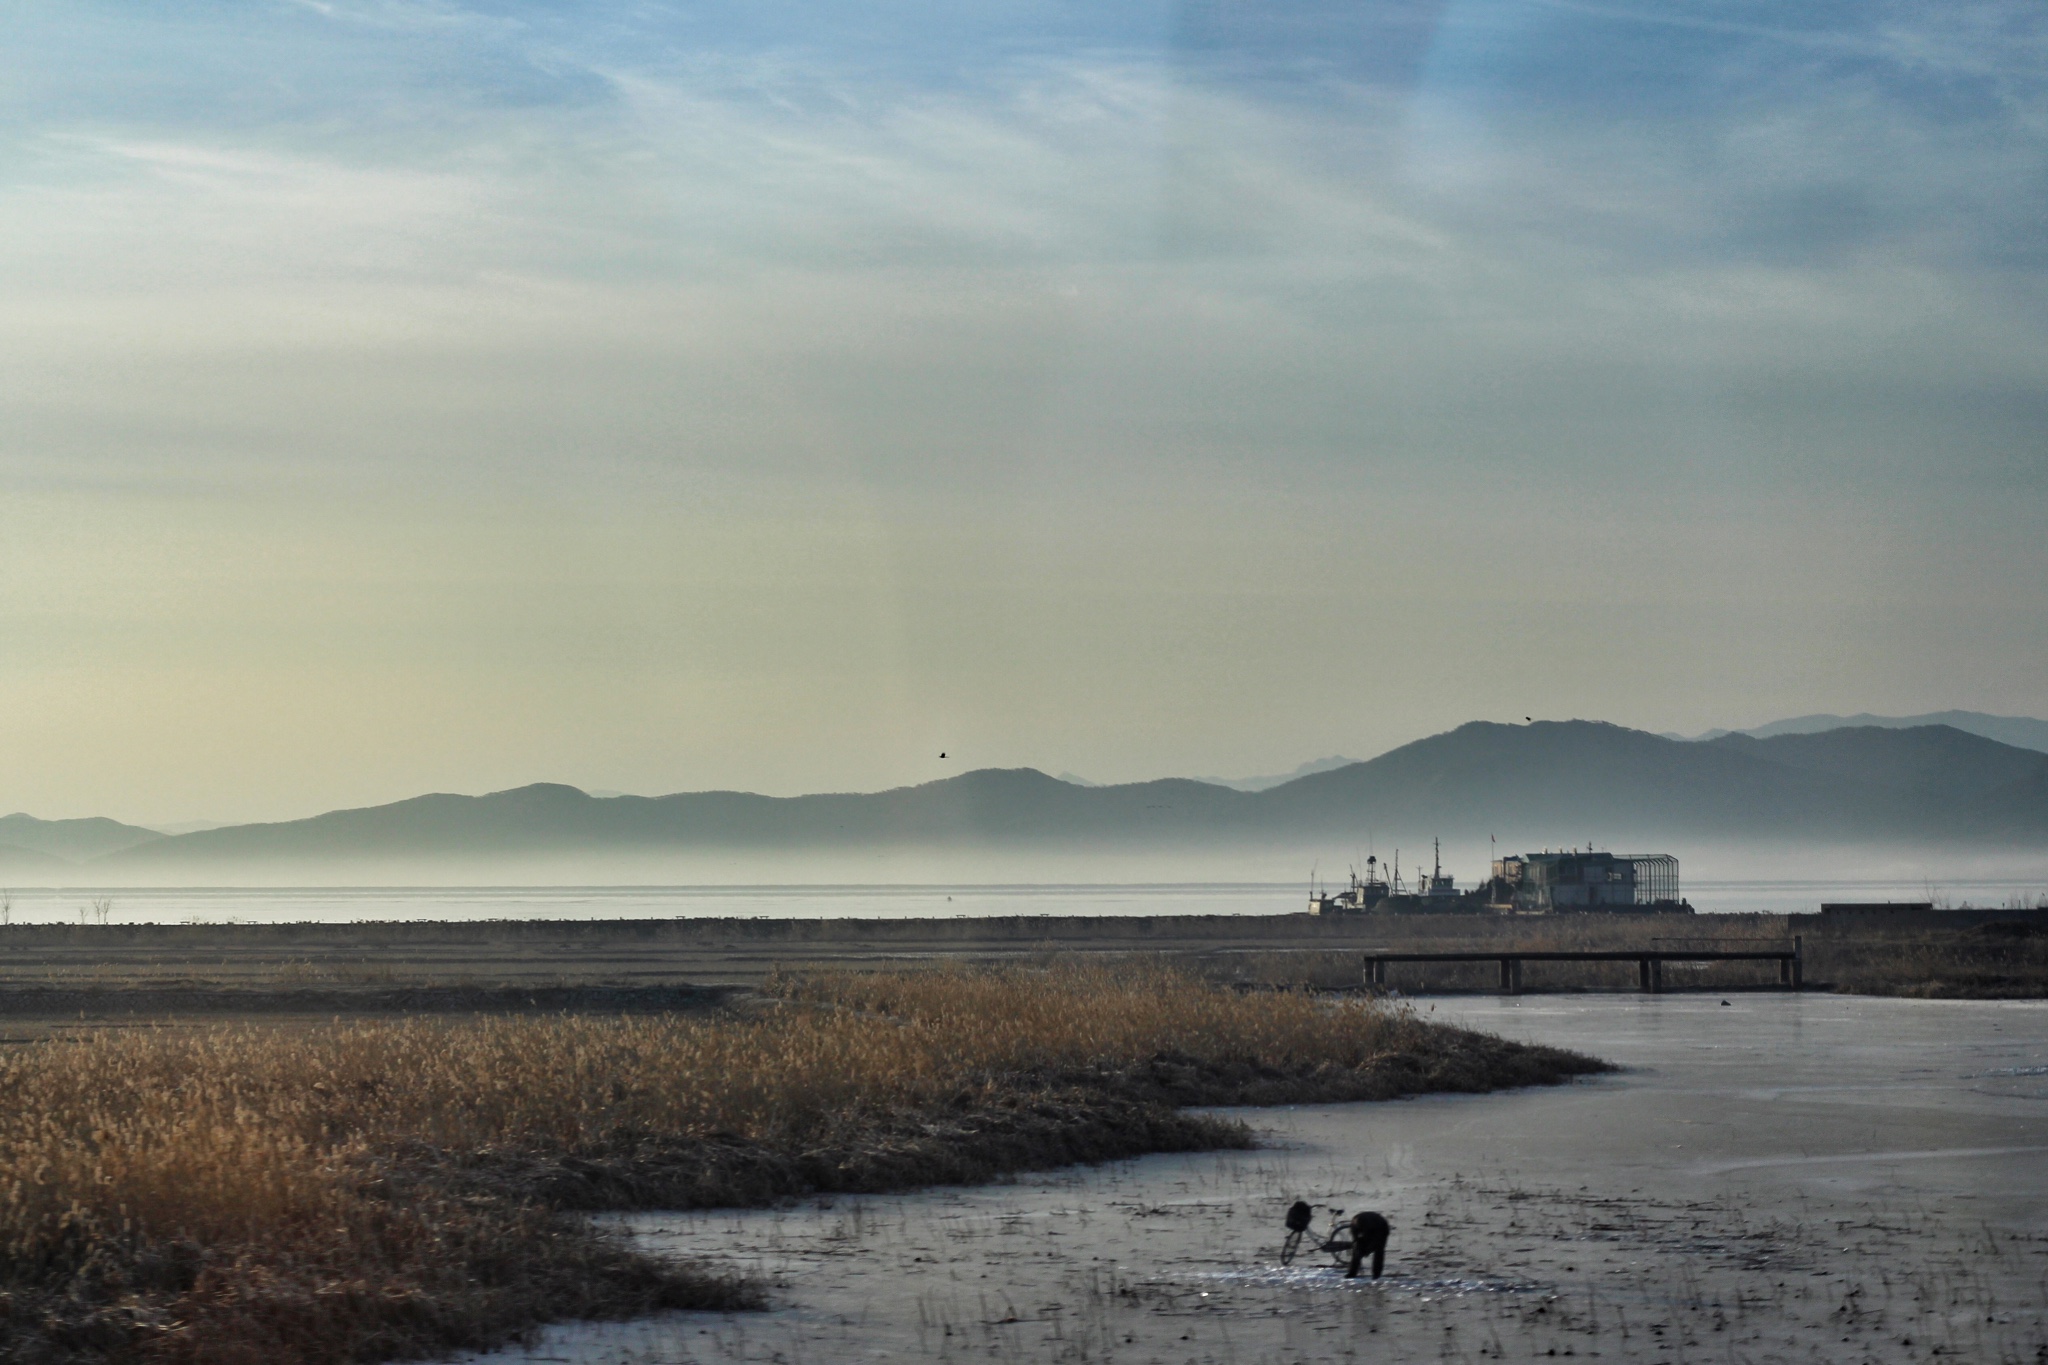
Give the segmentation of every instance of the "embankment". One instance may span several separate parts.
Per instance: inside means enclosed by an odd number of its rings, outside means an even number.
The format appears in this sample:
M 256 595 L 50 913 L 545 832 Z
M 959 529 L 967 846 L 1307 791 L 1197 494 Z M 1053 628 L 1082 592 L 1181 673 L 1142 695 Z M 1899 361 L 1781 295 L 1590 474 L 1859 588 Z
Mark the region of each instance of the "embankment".
M 1366 952 L 1712 947 L 1804 939 L 1808 986 L 1856 993 L 1980 997 L 2048 996 L 2048 935 L 2035 912 L 2010 911 L 1989 922 L 1973 913 L 1938 912 L 1897 922 L 1823 924 L 1821 916 L 1588 914 L 1522 917 L 1475 914 L 1048 916 L 873 919 L 652 919 L 179 925 L 18 925 L 0 928 L 0 1016 L 14 1021 L 308 1014 L 383 1014 L 419 1011 L 685 1008 L 706 987 L 756 987 L 778 969 L 865 969 L 949 962 L 1000 964 L 1158 955 L 1211 979 L 1252 985 L 1356 988 Z M 1532 967 L 1525 990 L 1632 989 L 1630 967 Z M 1398 970 L 1388 983 L 1402 991 L 1491 990 L 1487 967 Z M 1673 972 L 1672 986 L 1727 991 L 1775 983 L 1770 966 L 1724 964 L 1710 970 Z

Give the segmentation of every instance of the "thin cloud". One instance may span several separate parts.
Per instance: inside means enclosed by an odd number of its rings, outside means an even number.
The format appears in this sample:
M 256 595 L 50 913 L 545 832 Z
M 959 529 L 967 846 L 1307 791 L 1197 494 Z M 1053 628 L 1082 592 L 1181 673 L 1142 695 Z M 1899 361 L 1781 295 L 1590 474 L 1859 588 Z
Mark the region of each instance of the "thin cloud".
M 1698 712 L 1732 687 L 1821 711 L 1828 678 L 1904 677 L 1886 710 L 1933 710 L 1958 664 L 2021 711 L 2044 675 L 2041 429 L 2048 424 L 2042 99 L 2019 59 L 2048 24 L 1997 5 L 1831 17 L 1824 51 L 1769 33 L 1671 28 L 1580 9 L 1302 6 L 1248 58 L 1231 50 L 1242 16 L 1183 39 L 1125 9 L 680 12 L 650 7 L 326 5 L 105 17 L 48 6 L 0 60 L 0 486 L 26 507 L 0 592 L 9 638 L 2 739 L 46 791 L 77 790 L 79 737 L 118 714 L 92 761 L 109 773 L 158 733 L 159 784 L 191 809 L 230 810 L 212 755 L 262 751 L 290 809 L 335 803 L 303 770 L 384 794 L 470 766 L 501 787 L 532 775 L 489 747 L 516 733 L 623 756 L 613 786 L 664 790 L 663 737 L 738 786 L 770 750 L 783 785 L 864 784 L 935 714 L 1011 762 L 1099 749 L 1105 772 L 1221 767 L 1170 747 L 1281 715 L 1303 753 L 1403 736 L 1470 714 Z M 1562 633 L 1498 698 L 1497 646 L 1538 615 Z M 1389 638 L 1444 663 L 1427 696 L 1404 694 Z M 431 776 L 375 757 L 394 734 L 438 754 Z M 1369 60 L 1373 22 L 1399 27 L 1399 59 Z

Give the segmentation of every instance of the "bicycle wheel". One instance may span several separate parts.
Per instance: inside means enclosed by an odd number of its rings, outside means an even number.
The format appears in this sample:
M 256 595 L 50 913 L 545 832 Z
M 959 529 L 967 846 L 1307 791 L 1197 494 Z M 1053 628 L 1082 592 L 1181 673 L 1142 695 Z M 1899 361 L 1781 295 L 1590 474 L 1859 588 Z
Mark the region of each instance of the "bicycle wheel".
M 1304 1236 L 1303 1230 L 1290 1230 L 1283 1242 L 1279 1256 L 1280 1263 L 1285 1266 L 1291 1263 L 1299 1248 Z

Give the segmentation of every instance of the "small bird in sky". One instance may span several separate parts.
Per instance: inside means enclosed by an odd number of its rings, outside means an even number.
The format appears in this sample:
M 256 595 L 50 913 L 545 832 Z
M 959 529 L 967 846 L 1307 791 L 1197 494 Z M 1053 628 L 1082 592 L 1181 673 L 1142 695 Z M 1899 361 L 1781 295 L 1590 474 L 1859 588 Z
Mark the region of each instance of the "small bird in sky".
M 1525 722 L 1533 723 L 1533 718 L 1529 716 L 1525 716 Z
M 947 757 L 946 753 L 942 751 L 939 757 L 943 759 Z

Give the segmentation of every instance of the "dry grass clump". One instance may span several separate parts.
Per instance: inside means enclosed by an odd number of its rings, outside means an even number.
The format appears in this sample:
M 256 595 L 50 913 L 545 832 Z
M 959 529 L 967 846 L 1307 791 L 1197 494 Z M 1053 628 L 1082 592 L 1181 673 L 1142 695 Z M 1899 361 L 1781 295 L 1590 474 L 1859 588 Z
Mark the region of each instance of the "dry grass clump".
M 1107 1059 L 1143 1059 L 1168 1050 L 1216 1062 L 1242 1061 L 1283 1068 L 1305 1062 L 1353 1067 L 1421 1035 L 1411 1014 L 1357 996 L 1333 1000 L 1299 992 L 1246 994 L 1199 982 L 1184 970 L 1143 961 L 1113 965 L 1056 965 L 1036 971 L 931 970 L 885 973 L 830 973 L 770 982 L 767 989 L 795 1002 L 822 1004 L 887 1022 L 900 1038 L 915 1038 L 937 1066 L 952 1073 L 1037 1071 L 1087 1065 Z
M 1940 998 L 2048 998 L 2048 936 L 2026 924 L 1990 923 L 1959 932 L 1939 933 L 1920 929 L 1839 935 L 1807 940 L 1809 975 L 1820 973 L 1839 990 L 1861 994 Z
M 331 1362 L 406 1357 L 498 1343 L 547 1317 L 632 1315 L 664 1308 L 745 1306 L 755 1296 L 743 1285 L 648 1261 L 581 1221 L 523 1199 L 464 1197 L 392 1155 L 396 1133 L 374 1121 L 380 1092 L 407 1089 L 403 1071 L 369 1072 L 380 1042 L 373 1027 L 311 1035 L 243 1028 L 197 1034 L 103 1033 L 34 1045 L 0 1059 L 0 1358 L 18 1360 L 136 1359 L 201 1362 Z
M 1210 976 L 1250 984 L 1298 983 L 1326 988 L 1357 988 L 1363 958 L 1370 951 L 1403 952 L 1496 951 L 1509 945 L 1524 951 L 1623 951 L 1642 948 L 1791 947 L 1795 922 L 1780 914 L 1721 914 L 1694 916 L 1587 914 L 1516 917 L 1449 915 L 1384 915 L 1368 922 L 1361 947 L 1213 956 L 1203 961 Z M 1807 988 L 1859 994 L 1954 998 L 2037 998 L 2048 996 L 2048 935 L 2032 924 L 2006 922 L 1950 928 L 1916 924 L 1850 924 L 1827 929 L 1801 928 Z M 1493 992 L 1499 988 L 1496 963 L 1393 964 L 1388 969 L 1387 985 L 1404 993 Z M 1635 963 L 1525 963 L 1525 991 L 1637 990 Z M 1727 991 L 1777 988 L 1776 963 L 1729 962 L 1688 964 L 1672 962 L 1664 967 L 1665 988 Z
M 501 1341 L 543 1319 L 747 1304 L 749 1289 L 643 1259 L 563 1210 L 758 1201 L 818 1189 L 878 1188 L 1146 1151 L 1244 1142 L 1242 1132 L 1170 1109 L 1186 1099 L 1341 1098 L 1560 1079 L 1598 1063 L 1431 1026 L 1361 1000 L 1332 1005 L 1302 994 L 1243 996 L 1155 966 L 1017 972 L 934 971 L 776 980 L 777 1007 L 756 1016 L 565 1016 L 352 1022 L 323 1028 L 104 1032 L 31 1045 L 0 1059 L 0 1358 L 338 1362 L 422 1355 Z
M 1361 943 L 1347 948 L 1285 953 L 1235 954 L 1211 963 L 1211 974 L 1256 983 L 1297 981 L 1327 989 L 1359 987 L 1364 956 L 1370 952 L 1548 951 L 1613 951 L 1758 946 L 1776 949 L 1792 946 L 1785 916 L 1721 913 L 1713 916 L 1597 913 L 1524 916 L 1481 914 L 1381 914 L 1361 920 Z M 1391 964 L 1386 984 L 1403 993 L 1495 992 L 1500 981 L 1496 962 Z M 1524 964 L 1525 991 L 1632 991 L 1638 986 L 1635 963 L 1531 963 Z M 1667 988 L 1739 990 L 1776 984 L 1777 964 L 1732 962 L 1689 966 L 1666 964 Z M 1807 937 L 1810 979 L 1815 941 Z

